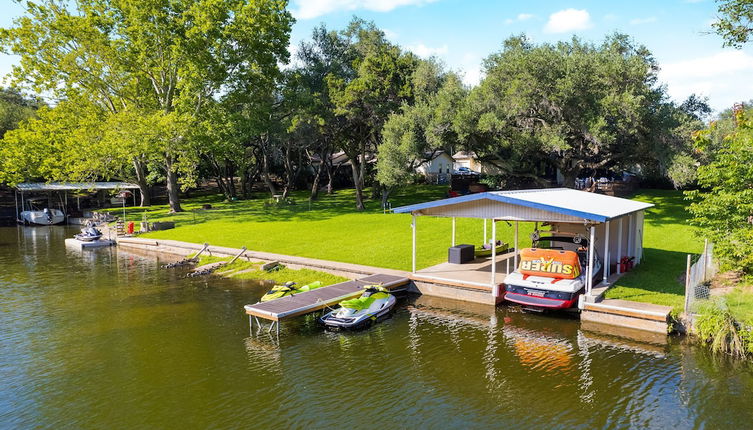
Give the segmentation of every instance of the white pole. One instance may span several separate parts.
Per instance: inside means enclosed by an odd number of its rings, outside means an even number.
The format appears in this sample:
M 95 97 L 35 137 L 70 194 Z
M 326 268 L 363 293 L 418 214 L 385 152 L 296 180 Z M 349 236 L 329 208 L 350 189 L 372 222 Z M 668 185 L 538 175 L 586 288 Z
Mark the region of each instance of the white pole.
M 456 244 L 456 218 L 454 217 L 452 217 L 452 246 L 454 247 Z
M 16 212 L 16 220 L 17 222 L 20 218 L 20 213 L 18 209 L 18 192 L 16 189 L 14 192 L 14 201 Z
M 593 277 L 594 253 L 595 243 L 594 245 L 595 237 L 595 226 L 592 225 L 590 228 L 590 233 L 588 255 L 587 282 L 587 296 L 590 296 L 593 284 Z
M 484 238 L 483 243 L 486 244 L 488 243 L 487 237 L 488 239 L 487 230 L 487 219 L 484 218 L 483 221 L 484 225 L 483 226 Z
M 514 267 L 518 268 L 518 243 L 519 225 L 518 221 L 515 222 L 514 231 Z M 496 246 L 496 240 L 493 244 L 493 246 Z
M 622 250 L 623 222 L 623 218 L 621 217 L 618 224 L 618 238 L 617 261 L 616 270 L 617 274 L 621 274 L 620 262 L 622 258 Z
M 412 273 L 416 274 L 416 215 L 413 215 L 412 218 L 411 229 L 412 227 Z
M 627 257 L 635 257 L 634 250 L 634 241 L 635 229 L 633 225 L 633 214 L 628 215 L 628 236 Z
M 610 266 L 611 263 L 610 258 L 610 221 L 606 221 L 605 226 L 605 239 L 604 258 L 603 277 L 603 281 L 606 283 L 608 279 Z
M 496 263 L 497 265 L 496 256 L 496 222 L 492 219 L 492 258 L 491 275 L 491 279 L 492 295 L 496 298 L 499 294 L 497 285 L 496 280 Z

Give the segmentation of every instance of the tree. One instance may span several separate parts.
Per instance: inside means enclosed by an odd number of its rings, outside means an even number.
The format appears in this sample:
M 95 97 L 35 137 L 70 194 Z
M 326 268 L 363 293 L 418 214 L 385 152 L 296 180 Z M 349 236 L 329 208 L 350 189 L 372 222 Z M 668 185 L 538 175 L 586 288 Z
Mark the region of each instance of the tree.
M 0 87 L 0 139 L 2 139 L 6 132 L 16 128 L 24 120 L 34 117 L 36 112 L 40 107 L 46 104 L 38 98 L 26 96 L 16 89 L 12 88 L 4 88 Z
M 69 1 L 41 0 L 37 2 L 26 2 L 26 15 L 15 20 L 15 27 L 0 30 L 0 44 L 7 51 L 21 56 L 21 64 L 14 68 L 14 81 L 40 91 L 50 91 L 65 99 L 81 98 L 102 106 L 110 116 L 128 108 L 141 112 L 152 129 L 166 131 L 152 140 L 151 153 L 159 155 L 166 180 L 171 211 L 181 211 L 179 196 L 179 173 L 189 176 L 184 186 L 190 183 L 190 173 L 195 170 L 198 149 L 189 139 L 191 126 L 196 124 L 206 103 L 222 93 L 244 90 L 268 92 L 279 73 L 278 64 L 288 60 L 287 48 L 292 18 L 285 8 L 287 2 L 272 0 L 190 0 L 177 2 L 162 0 L 129 1 L 125 0 L 87 0 Z
M 413 77 L 412 83 L 415 100 L 414 105 L 404 104 L 399 112 L 390 115 L 384 126 L 382 133 L 383 142 L 379 148 L 377 162 L 377 179 L 383 188 L 382 201 L 383 207 L 391 190 L 405 183 L 418 166 L 433 159 L 440 149 L 451 153 L 453 148 L 459 145 L 459 139 L 453 127 L 453 122 L 460 105 L 467 93 L 458 76 L 453 73 L 446 73 L 435 59 L 419 61 Z
M 714 132 L 715 124 L 696 135 L 696 143 L 699 151 L 714 151 L 710 163 L 699 167 L 697 173 L 700 189 L 686 192 L 693 203 L 688 207 L 693 217 L 692 222 L 702 228 L 705 235 L 715 243 L 715 252 L 725 267 L 751 273 L 753 266 L 753 119 L 742 109 L 736 112 L 736 125 L 733 131 L 723 139 L 720 146 L 711 139 Z
M 715 32 L 724 38 L 724 45 L 739 48 L 749 41 L 753 31 L 753 0 L 717 0 L 719 3 L 719 14 L 718 19 L 711 25 Z
M 573 186 L 576 178 L 581 172 L 604 168 L 625 168 L 651 160 L 670 127 L 658 113 L 665 105 L 665 92 L 657 83 L 658 66 L 647 49 L 633 44 L 627 36 L 615 33 L 598 46 L 575 38 L 568 42 L 534 45 L 523 36 L 508 38 L 502 51 L 485 59 L 486 77 L 470 96 L 469 105 L 460 115 L 469 125 L 461 126 L 460 132 L 469 139 L 468 148 L 483 157 L 497 156 L 499 160 L 516 160 L 515 165 L 524 166 L 530 171 L 537 162 L 551 163 L 563 174 L 565 186 Z
M 343 132 L 338 141 L 338 145 L 349 158 L 356 192 L 356 209 L 364 210 L 363 190 L 365 186 L 369 155 L 375 153 L 381 142 L 381 134 L 383 125 L 390 113 L 395 112 L 405 102 L 411 102 L 412 92 L 410 80 L 416 65 L 416 58 L 411 54 L 405 54 L 397 47 L 387 42 L 383 33 L 372 24 L 355 19 L 341 35 L 347 42 L 349 49 L 355 52 L 351 77 L 341 77 L 329 75 L 327 82 L 330 95 L 335 107 L 335 114 L 344 120 Z

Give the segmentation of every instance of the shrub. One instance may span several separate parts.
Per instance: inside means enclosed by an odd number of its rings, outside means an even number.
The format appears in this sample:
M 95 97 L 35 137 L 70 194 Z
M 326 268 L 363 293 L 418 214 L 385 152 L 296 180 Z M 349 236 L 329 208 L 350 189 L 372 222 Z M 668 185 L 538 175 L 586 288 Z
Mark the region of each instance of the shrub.
M 753 333 L 749 327 L 745 327 L 738 323 L 722 300 L 711 300 L 701 307 L 693 325 L 694 334 L 711 346 L 712 351 L 725 353 L 741 358 L 753 352 Z

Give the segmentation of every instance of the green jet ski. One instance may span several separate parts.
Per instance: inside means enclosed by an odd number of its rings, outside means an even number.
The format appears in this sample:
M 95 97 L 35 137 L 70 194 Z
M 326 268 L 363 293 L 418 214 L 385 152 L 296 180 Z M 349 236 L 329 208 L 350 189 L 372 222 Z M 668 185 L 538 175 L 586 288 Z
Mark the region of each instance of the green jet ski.
M 344 329 L 353 330 L 367 327 L 371 324 L 387 317 L 396 303 L 396 297 L 391 294 L 389 289 L 378 285 L 367 286 L 360 297 L 339 302 L 340 307 L 331 311 L 320 318 L 320 322 L 330 329 Z
M 284 285 L 275 285 L 261 298 L 260 302 L 265 302 L 287 296 L 292 295 L 311 290 L 321 287 L 322 285 L 321 281 L 316 281 L 307 285 L 299 286 L 293 281 L 285 283 Z

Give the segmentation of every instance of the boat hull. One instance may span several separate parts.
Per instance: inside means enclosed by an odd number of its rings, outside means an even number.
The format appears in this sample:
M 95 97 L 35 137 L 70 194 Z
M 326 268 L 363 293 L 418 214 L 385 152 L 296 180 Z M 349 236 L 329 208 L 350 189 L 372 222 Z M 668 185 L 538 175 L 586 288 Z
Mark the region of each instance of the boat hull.
M 65 217 L 61 210 L 53 209 L 50 212 L 49 216 L 42 211 L 24 211 L 20 213 L 20 221 L 25 224 L 32 225 L 54 225 L 63 223 L 65 221 Z
M 525 307 L 546 310 L 562 310 L 572 308 L 576 306 L 578 293 L 567 293 L 569 297 L 564 299 L 541 296 L 542 297 L 528 294 L 505 291 L 504 300 L 512 303 L 521 305 Z
M 334 310 L 326 314 L 319 319 L 320 323 L 324 324 L 325 328 L 336 331 L 339 330 L 357 330 L 367 328 L 373 324 L 381 321 L 389 317 L 392 310 L 396 303 L 396 298 L 391 294 L 384 304 L 377 309 L 370 308 L 358 313 L 352 317 L 344 318 L 338 318 L 337 315 L 338 310 Z

